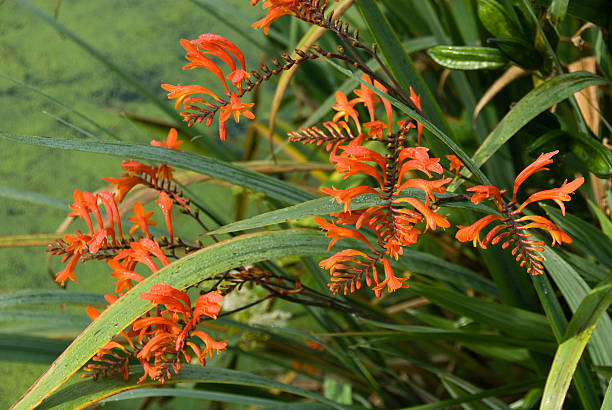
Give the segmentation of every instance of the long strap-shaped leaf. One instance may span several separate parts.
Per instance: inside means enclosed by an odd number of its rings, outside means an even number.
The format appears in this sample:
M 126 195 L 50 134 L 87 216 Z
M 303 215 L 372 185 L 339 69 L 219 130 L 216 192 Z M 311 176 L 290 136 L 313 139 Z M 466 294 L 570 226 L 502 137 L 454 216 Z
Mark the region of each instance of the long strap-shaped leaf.
M 550 369 L 542 400 L 541 410 L 556 410 L 561 409 L 574 372 L 589 339 L 595 327 L 612 302 L 612 275 L 592 289 L 582 302 L 568 325 L 562 340 L 555 355 L 553 363 Z
M 51 366 L 13 407 L 15 409 L 29 409 L 34 407 L 56 390 L 73 374 L 77 371 L 110 339 L 151 308 L 149 301 L 140 299 L 140 295 L 150 290 L 152 285 L 162 282 L 181 290 L 217 273 L 247 264 L 289 255 L 300 256 L 310 256 L 326 254 L 327 240 L 316 231 L 300 230 L 291 230 L 261 233 L 242 236 L 218 243 L 194 253 L 162 269 L 139 284 L 104 311 L 70 346 Z
M 0 134 L 0 139 L 4 138 L 13 141 L 62 149 L 105 154 L 159 162 L 187 169 L 254 190 L 264 193 L 275 199 L 292 204 L 299 203 L 316 198 L 316 196 L 301 189 L 277 179 L 217 160 L 209 157 L 152 146 L 130 144 L 117 142 L 109 142 L 75 139 L 59 139 L 35 136 L 15 136 Z
M 549 80 L 530 92 L 520 100 L 516 104 L 497 125 L 477 150 L 472 159 L 479 168 L 507 141 L 526 124 L 538 115 L 552 106 L 566 99 L 586 87 L 596 85 L 607 84 L 607 80 L 599 76 L 586 72 L 577 72 L 569 74 L 563 74 Z
M 449 134 L 450 128 L 439 105 L 409 56 L 406 52 L 393 29 L 382 12 L 380 6 L 373 0 L 357 0 L 356 4 L 362 16 L 373 36 L 388 65 L 389 70 L 406 94 L 411 86 L 420 95 L 424 112 L 431 117 L 432 121 Z M 433 140 L 430 144 L 433 152 L 439 157 L 442 153 L 440 145 L 437 141 Z
M 195 365 L 183 365 L 180 374 L 168 381 L 169 383 L 188 382 L 208 383 L 274 389 L 313 399 L 326 404 L 332 408 L 348 408 L 313 392 L 272 380 L 265 377 L 235 370 L 203 367 Z M 100 400 L 118 393 L 146 386 L 156 385 L 158 383 L 147 381 L 137 385 L 137 379 L 134 374 L 142 374 L 142 370 L 137 367 L 130 367 L 130 380 L 124 382 L 121 377 L 112 377 L 95 383 L 88 381 L 76 383 L 62 390 L 43 402 L 40 408 L 75 409 L 83 408 Z M 256 399 L 250 404 L 255 404 Z M 262 405 L 263 401 L 257 404 Z

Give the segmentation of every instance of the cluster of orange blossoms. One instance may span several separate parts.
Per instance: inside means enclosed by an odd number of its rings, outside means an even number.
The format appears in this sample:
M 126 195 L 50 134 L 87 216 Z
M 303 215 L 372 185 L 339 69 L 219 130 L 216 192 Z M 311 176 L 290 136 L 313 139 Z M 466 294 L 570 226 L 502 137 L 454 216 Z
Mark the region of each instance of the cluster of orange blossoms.
M 314 218 L 331 239 L 330 247 L 341 238 L 357 239 L 366 245 L 369 253 L 354 249 L 345 249 L 322 261 L 321 266 L 330 271 L 331 278 L 330 289 L 334 294 L 341 290 L 345 293 L 361 288 L 362 278 L 379 295 L 386 286 L 390 292 L 406 286 L 403 282 L 407 279 L 395 277 L 389 258 L 397 259 L 403 252 L 403 247 L 416 243 L 419 235 L 429 229 L 446 228 L 451 225 L 444 216 L 435 212 L 434 207 L 436 199 L 434 193 L 444 193 L 451 178 L 434 178 L 434 174 L 443 175 L 443 169 L 438 158 L 430 158 L 427 148 L 407 146 L 406 134 L 412 128 L 417 128 L 417 139 L 420 143 L 422 126 L 411 121 L 398 122 L 399 130 L 393 133 L 393 111 L 389 102 L 375 93 L 370 87 L 363 84 L 352 93 L 357 97 L 351 100 L 339 90 L 336 94 L 336 104 L 331 107 L 337 111 L 332 120 L 324 123 L 329 135 L 315 127 L 290 134 L 290 140 L 311 143 L 327 142 L 326 148 L 330 149 L 330 160 L 343 179 L 356 175 L 367 175 L 375 181 L 375 186 L 362 185 L 346 189 L 326 188 L 321 189 L 344 205 L 344 212 L 332 214 L 333 220 L 329 222 L 322 218 Z M 351 199 L 364 194 L 374 194 L 380 198 L 382 204 L 359 210 L 350 210 Z M 408 188 L 415 188 L 424 192 L 423 200 L 404 195 L 402 191 Z M 376 234 L 377 244 L 382 250 L 377 250 L 361 231 L 363 227 Z M 365 83 L 385 93 L 387 89 L 378 82 L 365 75 L 361 78 Z M 384 143 L 385 155 L 365 146 L 366 142 Z M 370 121 L 360 122 L 358 106 L 364 106 Z M 376 105 L 382 105 L 386 122 L 376 118 Z M 411 89 L 411 101 L 420 109 L 419 97 Z M 378 277 L 376 263 L 383 263 L 384 279 Z M 419 172 L 423 178 L 414 177 L 413 172 Z M 351 129 L 356 129 L 357 137 L 352 133 Z M 344 227 L 351 224 L 355 229 Z M 416 227 L 423 222 L 423 228 Z
M 78 231 L 59 240 L 48 249 L 51 253 L 63 255 L 63 262 L 69 261 L 64 269 L 57 274 L 56 281 L 63 283 L 68 279 L 76 281 L 74 270 L 78 260 L 104 259 L 112 270 L 111 277 L 115 279 L 115 295 L 104 295 L 110 305 L 145 278 L 135 270 L 139 263 L 147 267 L 153 274 L 159 270 L 159 264 L 166 267 L 170 262 L 164 250 L 175 245 L 171 211 L 174 204 L 190 211 L 188 200 L 184 198 L 171 187 L 173 168 L 166 164 L 155 167 L 130 160 L 122 162 L 122 167 L 127 173 L 120 178 L 103 178 L 117 187 L 118 195 L 105 191 L 94 193 L 75 191 L 70 216 L 80 218 L 88 225 L 89 235 Z M 121 373 L 127 378 L 129 359 L 134 356 L 140 361 L 145 372 L 140 382 L 148 376 L 153 380 L 163 381 L 171 376 L 170 369 L 179 372 L 181 358 L 190 363 L 191 355 L 185 350 L 189 347 L 203 366 L 206 356 L 225 349 L 227 343 L 215 341 L 203 331 L 194 329 L 204 315 L 215 319 L 223 296 L 217 292 L 210 292 L 197 298 L 194 310 L 187 294 L 160 282 L 140 297 L 149 301 L 157 309 L 134 322 L 128 330 L 121 332 L 127 342 L 126 346 L 113 341 L 104 346 L 84 369 L 94 378 L 111 373 Z M 150 233 L 148 227 L 157 225 L 151 218 L 154 212 L 146 212 L 142 204 L 134 203 L 134 216 L 127 218 L 133 224 L 127 237 L 123 233 L 118 205 L 129 191 L 139 184 L 160 191 L 156 202 L 163 214 L 170 240 L 163 240 L 161 245 Z M 180 151 L 176 130 L 171 129 L 165 141 L 152 140 L 151 145 Z M 94 321 L 100 314 L 99 310 L 87 306 L 87 313 Z M 199 338 L 204 344 L 203 350 L 189 338 Z M 103 206 L 106 216 L 106 222 L 102 215 L 99 203 Z M 136 238 L 132 237 L 138 230 L 141 234 Z
M 515 179 L 513 189 L 512 202 L 506 203 L 502 198 L 503 191 L 494 186 L 474 186 L 467 190 L 474 193 L 471 197 L 471 201 L 476 204 L 487 199 L 492 199 L 501 214 L 494 214 L 485 216 L 469 226 L 458 225 L 459 229 L 455 238 L 462 242 L 472 241 L 474 246 L 478 245 L 485 250 L 489 244 L 497 245 L 501 243 L 503 249 L 513 246 L 511 252 L 521 266 L 525 266 L 528 273 L 535 275 L 543 273 L 542 258 L 536 252 L 544 251 L 544 241 L 528 239 L 532 236 L 527 230 L 536 228 L 548 232 L 552 239 L 552 245 L 572 242 L 571 238 L 560 228 L 547 218 L 537 215 L 522 215 L 522 210 L 530 203 L 551 199 L 557 203 L 565 216 L 564 201 L 572 200 L 570 195 L 583 184 L 585 178 L 579 177 L 569 183 L 565 181 L 561 187 L 537 192 L 531 195 L 517 207 L 517 192 L 522 183 L 530 176 L 539 171 L 546 170 L 545 166 L 553 162 L 552 157 L 559 152 L 555 151 L 538 156 L 535 161 L 524 169 Z M 486 234 L 483 240 L 479 239 L 481 231 L 495 221 L 501 221 Z
M 180 43 L 187 52 L 186 57 L 189 62 L 183 69 L 205 68 L 214 74 L 220 81 L 225 93 L 226 99 L 221 98 L 209 89 L 199 85 L 180 85 L 162 84 L 162 88 L 168 91 L 168 99 L 175 99 L 175 109 L 179 108 L 182 103 L 185 111 L 180 113 L 189 126 L 205 121 L 206 126 L 210 126 L 217 112 L 219 112 L 219 133 L 221 140 L 225 141 L 227 133 L 226 123 L 232 116 L 237 124 L 241 115 L 249 119 L 255 119 L 254 114 L 248 110 L 254 103 L 242 103 L 239 99 L 244 94 L 243 83 L 250 75 L 246 70 L 244 55 L 232 42 L 219 35 L 207 33 L 201 35 L 195 40 L 180 39 Z M 219 65 L 207 56 L 214 56 L 227 65 L 230 71 L 225 77 Z M 226 79 L 229 79 L 235 90 L 229 88 Z M 240 68 L 236 63 L 236 59 L 240 63 Z
M 253 27 L 258 29 L 263 28 L 266 35 L 267 34 L 273 21 L 285 15 L 290 15 L 309 21 L 311 9 L 324 9 L 327 5 L 327 0 L 310 0 L 306 1 L 300 0 L 264 0 L 262 5 L 263 9 L 267 9 L 267 13 L 266 16 L 252 25 Z M 251 0 L 251 6 L 258 4 L 260 0 Z

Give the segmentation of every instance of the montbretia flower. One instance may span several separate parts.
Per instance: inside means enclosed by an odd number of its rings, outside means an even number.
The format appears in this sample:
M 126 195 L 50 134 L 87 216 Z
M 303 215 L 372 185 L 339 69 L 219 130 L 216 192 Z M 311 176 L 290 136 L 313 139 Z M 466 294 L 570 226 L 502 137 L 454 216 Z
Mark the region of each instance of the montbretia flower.
M 144 317 L 136 320 L 132 326 L 133 331 L 137 334 L 140 342 L 145 344 L 136 355 L 145 371 L 139 382 L 145 381 L 146 377 L 163 382 L 171 376 L 170 370 L 179 373 L 181 366 L 181 358 L 190 363 L 192 357 L 187 348 L 192 351 L 203 366 L 208 355 L 212 359 L 214 351 L 219 352 L 226 349 L 227 341 L 216 341 L 203 331 L 194 329 L 201 320 L 202 316 L 207 316 L 215 320 L 220 310 L 220 304 L 223 298 L 219 292 L 209 292 L 200 296 L 196 301 L 194 309 L 191 305 L 191 300 L 187 294 L 164 283 L 159 283 L 151 287 L 150 291 L 141 295 L 141 299 L 148 300 L 156 309 L 156 315 Z M 198 346 L 196 338 L 203 342 L 204 348 Z
M 561 210 L 563 215 L 565 215 L 565 207 L 563 202 L 571 200 L 570 194 L 571 194 L 582 185 L 584 181 L 584 177 L 580 177 L 569 183 L 565 180 L 561 187 L 537 192 L 533 194 L 525 201 L 521 204 L 517 210 L 518 213 L 527 205 L 534 202 L 550 199 L 557 203 Z
M 205 121 L 206 126 L 211 126 L 215 115 L 219 112 L 219 134 L 222 141 L 226 140 L 226 123 L 232 115 L 238 123 L 241 114 L 249 119 L 256 118 L 252 112 L 247 110 L 255 104 L 239 101 L 245 92 L 243 84 L 247 83 L 250 76 L 246 69 L 245 59 L 243 54 L 237 46 L 225 38 L 215 34 L 206 33 L 193 40 L 180 39 L 181 44 L 187 53 L 186 57 L 189 62 L 183 69 L 205 68 L 213 73 L 221 83 L 227 99 L 221 98 L 208 88 L 200 85 L 182 85 L 162 84 L 162 88 L 168 92 L 168 99 L 175 99 L 175 108 L 179 109 L 182 104 L 185 111 L 180 113 L 189 126 Z M 210 59 L 207 55 L 214 56 L 227 65 L 230 71 L 227 75 L 217 63 Z M 231 90 L 227 83 L 226 79 L 230 80 L 236 91 Z
M 504 192 L 493 186 L 475 186 L 468 189 L 472 194 L 471 201 L 477 205 L 484 199 L 493 198 L 501 215 L 488 215 L 468 226 L 457 225 L 459 229 L 455 236 L 461 242 L 472 241 L 475 246 L 479 245 L 483 250 L 490 244 L 496 245 L 500 244 L 503 249 L 510 248 L 512 254 L 521 266 L 525 266 L 528 273 L 535 275 L 543 273 L 544 269 L 542 263 L 543 257 L 536 253 L 544 250 L 545 242 L 538 240 L 532 240 L 530 230 L 539 229 L 548 232 L 552 239 L 552 245 L 572 242 L 571 238 L 560 228 L 547 218 L 537 215 L 521 215 L 524 208 L 530 203 L 550 199 L 556 202 L 565 215 L 564 202 L 571 199 L 570 195 L 583 184 L 584 178 L 580 177 L 569 183 L 565 181 L 561 187 L 541 191 L 533 194 L 517 207 L 516 197 L 518 189 L 527 178 L 537 172 L 546 170 L 545 166 L 553 162 L 552 157 L 559 151 L 542 154 L 516 177 L 514 183 L 512 200 L 509 204 L 504 201 L 502 196 Z M 490 229 L 482 241 L 479 234 L 494 221 L 501 221 Z
M 162 147 L 173 150 L 182 151 L 180 147 L 184 141 L 178 140 L 178 136 L 176 128 L 171 128 L 165 141 L 152 140 L 149 145 L 155 146 Z
M 463 163 L 457 156 L 453 155 L 447 155 L 445 156 L 450 162 L 449 168 L 451 172 L 455 171 L 455 176 L 457 177 L 458 176 L 461 169 L 464 165 Z
M 141 229 L 148 239 L 150 236 L 148 226 L 154 226 L 158 224 L 154 221 L 149 219 L 155 212 L 145 212 L 143 205 L 138 202 L 134 203 L 134 216 L 129 218 L 127 220 L 134 223 L 129 232 L 131 236 L 137 229 Z
M 174 239 L 173 234 L 173 228 L 172 221 L 171 210 L 173 203 L 172 199 L 170 197 L 167 193 L 162 191 L 159 196 L 157 203 L 161 210 L 164 216 L 169 235 L 169 239 L 172 244 Z

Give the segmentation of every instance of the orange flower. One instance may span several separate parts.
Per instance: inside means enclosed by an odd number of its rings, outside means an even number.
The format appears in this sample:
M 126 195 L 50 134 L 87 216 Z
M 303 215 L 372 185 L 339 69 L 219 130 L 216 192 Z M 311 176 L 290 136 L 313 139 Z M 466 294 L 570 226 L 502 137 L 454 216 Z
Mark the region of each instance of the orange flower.
M 455 173 L 455 176 L 459 176 L 458 175 L 463 164 L 462 162 L 457 156 L 453 155 L 446 155 L 446 157 L 450 162 L 450 168 L 449 166 L 451 173 L 454 169 Z
M 173 150 L 182 151 L 182 149 L 178 147 L 183 144 L 184 141 L 179 141 L 177 138 L 177 131 L 175 128 L 171 128 L 165 141 L 152 140 L 149 145 L 155 146 L 162 147 Z
M 561 229 L 551 221 L 544 217 L 536 215 L 527 215 L 517 219 L 517 222 L 533 221 L 521 227 L 524 229 L 536 228 L 547 231 L 551 235 L 552 241 L 551 247 L 558 243 L 560 244 L 565 243 L 572 243 L 572 239 Z
M 459 229 L 454 237 L 461 242 L 472 241 L 475 248 L 478 242 L 482 249 L 486 249 L 486 244 L 481 243 L 479 235 L 481 231 L 487 226 L 491 223 L 496 220 L 503 220 L 504 218 L 498 215 L 488 215 L 473 223 L 473 224 L 469 226 L 465 226 L 457 225 Z
M 412 87 L 410 87 L 410 95 L 411 93 L 410 99 L 411 101 L 418 109 L 420 111 L 422 110 L 420 96 L 415 93 Z M 419 122 L 417 122 L 417 134 L 418 132 L 417 141 L 417 145 L 420 145 L 421 141 L 422 132 L 423 128 L 423 124 Z
M 443 172 L 442 166 L 439 163 L 439 158 L 430 158 L 428 154 L 428 149 L 423 147 L 408 147 L 403 149 L 402 150 L 398 158 L 399 162 L 402 163 L 399 173 L 398 181 L 400 181 L 405 173 L 410 170 L 418 170 L 425 173 L 428 177 L 432 178 L 430 171 L 435 173 L 442 174 Z
M 385 257 L 382 260 L 385 275 L 385 279 L 372 289 L 379 294 L 386 285 L 388 292 L 392 292 L 398 289 L 403 288 L 408 288 L 409 286 L 402 282 L 409 279 L 409 277 L 402 278 L 398 278 L 395 276 L 389 261 Z
M 255 29 L 263 28 L 266 35 L 268 34 L 270 26 L 276 19 L 285 15 L 294 15 L 297 6 L 299 2 L 298 0 L 265 0 L 262 7 L 265 9 L 269 9 L 266 16 L 262 19 L 252 24 Z M 251 0 L 251 6 L 256 5 L 260 0 Z
M 315 217 L 314 220 L 323 230 L 327 231 L 326 236 L 332 239 L 328 247 L 329 250 L 339 239 L 344 238 L 353 238 L 358 240 L 368 245 L 371 250 L 375 253 L 375 249 L 365 237 L 364 235 L 354 230 L 337 226 L 333 223 L 329 223 L 322 218 L 318 217 Z
M 494 186 L 484 185 L 479 185 L 467 189 L 466 191 L 475 192 L 471 197 L 471 202 L 477 204 L 486 199 L 490 198 L 494 198 L 498 207 L 501 212 L 502 208 L 502 203 L 501 194 L 502 194 L 498 188 Z
M 357 128 L 359 133 L 361 133 L 361 125 L 358 116 L 358 112 L 353 108 L 354 102 L 349 102 L 345 94 L 340 91 L 336 91 L 336 104 L 332 105 L 332 108 L 338 112 L 334 116 L 332 121 L 337 122 L 341 117 L 347 122 L 349 117 L 353 119 Z
M 410 203 L 413 207 L 423 215 L 427 223 L 425 231 L 429 228 L 435 230 L 439 226 L 442 228 L 446 228 L 450 227 L 450 223 L 443 216 L 438 214 L 434 212 L 428 207 L 420 201 L 414 198 L 405 197 L 407 198 L 399 198 L 395 201 L 398 203 L 402 202 L 406 202 Z
M 134 186 L 145 183 L 145 182 L 141 177 L 133 176 L 118 178 L 106 177 L 101 178 L 107 181 L 112 184 L 116 186 L 118 192 L 117 195 L 117 202 L 121 202 L 125 196 Z
M 453 179 L 449 178 L 444 178 L 436 180 L 427 180 L 421 179 L 415 178 L 417 179 L 409 179 L 403 182 L 399 187 L 395 189 L 395 194 L 400 195 L 401 191 L 406 188 L 415 188 L 420 189 L 424 191 L 426 195 L 426 201 L 425 203 L 426 207 L 429 203 L 429 199 L 434 203 L 436 199 L 434 193 L 442 193 L 446 192 L 446 187 L 443 186 L 447 184 Z
M 214 100 L 219 101 L 219 97 L 211 91 L 204 87 L 199 85 L 185 85 L 177 84 L 176 86 L 169 84 L 162 84 L 161 86 L 164 90 L 168 91 L 168 99 L 176 99 L 175 104 L 175 109 L 179 109 L 182 102 L 188 97 L 195 94 L 203 94 L 211 96 Z
M 158 201 L 156 202 L 162 211 L 164 215 L 165 220 L 168 230 L 170 243 L 172 243 L 174 238 L 173 235 L 173 231 L 171 211 L 172 206 L 173 202 L 169 196 L 165 191 L 160 192 Z
M 181 38 L 180 43 L 187 52 L 185 58 L 191 62 L 183 67 L 184 70 L 188 69 L 192 69 L 200 67 L 205 68 L 212 72 L 221 82 L 227 94 L 229 95 L 229 91 L 222 71 L 215 63 L 198 50 L 198 48 L 188 40 Z
M 243 103 L 239 101 L 238 96 L 234 93 L 232 93 L 230 99 L 230 104 L 222 106 L 220 110 L 219 125 L 220 140 L 226 141 L 226 129 L 225 122 L 233 115 L 235 122 L 238 123 L 241 114 L 249 119 L 254 119 L 255 115 L 246 109 L 253 107 L 255 103 Z
M 136 224 L 130 228 L 129 235 L 133 234 L 136 230 L 140 228 L 145 234 L 148 239 L 150 235 L 148 230 L 148 226 L 154 226 L 158 224 L 156 222 L 149 219 L 153 214 L 155 212 L 145 212 L 143 205 L 138 202 L 134 203 L 134 217 L 127 218 L 129 219 L 127 220 Z
M 112 277 L 118 279 L 115 286 L 115 293 L 120 294 L 125 290 L 130 290 L 134 286 L 132 281 L 139 283 L 145 279 L 142 276 L 128 268 L 115 259 L 108 259 L 107 262 L 109 266 L 114 270 L 110 275 Z
M 226 78 L 230 79 L 236 88 L 242 92 L 242 81 L 250 77 L 246 69 L 244 55 L 235 44 L 223 37 L 215 34 L 206 33 L 200 35 L 197 39 L 190 41 L 204 53 L 213 55 L 225 62 L 232 71 Z M 242 69 L 237 68 L 234 60 L 232 57 L 236 58 L 242 66 Z
M 543 167 L 553 162 L 551 158 L 560 151 L 556 150 L 555 151 L 543 154 L 540 155 L 534 162 L 529 165 L 515 178 L 513 190 L 513 196 L 512 201 L 515 202 L 518 189 L 523 182 L 530 176 L 539 171 L 548 170 L 548 168 Z
M 570 201 L 571 199 L 570 195 L 584 183 L 584 177 L 580 177 L 569 183 L 565 179 L 561 187 L 537 192 L 533 194 L 524 202 L 519 207 L 516 212 L 520 212 L 524 207 L 530 203 L 547 199 L 551 199 L 556 203 L 557 203 L 561 210 L 563 215 L 565 215 L 565 209 L 563 201 Z
M 70 204 L 69 208 L 74 210 L 67 215 L 72 217 L 79 216 L 85 221 L 90 231 L 91 235 L 93 235 L 94 231 L 91 219 L 89 215 L 90 210 L 88 202 L 85 199 L 83 194 L 80 190 L 76 189 L 74 192 L 74 204 Z
M 117 228 L 119 233 L 119 237 L 123 239 L 122 230 L 120 216 L 117 204 L 115 200 L 115 195 L 109 192 L 105 191 L 100 191 L 98 195 L 105 209 L 107 217 L 109 221 L 109 226 L 113 228 L 115 219 L 117 223 Z M 114 231 L 113 229 L 111 232 L 113 242 L 115 242 Z

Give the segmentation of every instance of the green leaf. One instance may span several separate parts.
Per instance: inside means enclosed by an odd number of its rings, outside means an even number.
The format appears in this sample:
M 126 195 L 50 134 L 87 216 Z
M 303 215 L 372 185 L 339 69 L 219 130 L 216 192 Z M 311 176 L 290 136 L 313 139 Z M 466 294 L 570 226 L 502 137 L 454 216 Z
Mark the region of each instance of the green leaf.
M 2 138 L 18 142 L 44 146 L 61 149 L 98 153 L 159 162 L 187 169 L 257 191 L 262 192 L 277 200 L 293 204 L 313 199 L 314 195 L 280 180 L 208 157 L 189 153 L 151 146 L 114 142 L 96 141 L 76 139 L 58 139 L 46 137 L 14 136 L 0 134 L 0 139 Z
M 410 57 L 403 48 L 396 34 L 382 12 L 379 5 L 373 0 L 356 0 L 355 3 L 374 38 L 384 58 L 391 73 L 400 86 L 406 93 L 412 86 L 416 93 L 420 95 L 423 111 L 430 117 L 431 121 L 447 133 L 451 132 L 441 108 L 422 77 L 414 65 Z M 431 140 L 430 147 L 436 156 L 440 156 L 442 151 L 437 141 Z
M 552 221 L 569 235 L 572 239 L 574 245 L 587 255 L 591 255 L 600 263 L 612 269 L 612 240 L 595 227 L 580 218 L 566 212 L 565 216 L 557 209 L 548 205 L 540 204 Z
M 88 317 L 81 315 L 77 315 L 58 313 L 23 310 L 14 310 L 4 309 L 0 311 L 0 323 L 17 323 L 20 325 L 27 323 L 50 325 L 75 329 L 82 329 L 88 325 L 91 321 Z
M 545 258 L 544 265 L 547 271 L 561 291 L 572 312 L 576 312 L 580 305 L 591 289 L 575 270 L 554 251 L 547 246 L 541 255 Z M 592 360 L 595 365 L 606 365 L 612 363 L 612 352 L 609 345 L 612 338 L 612 321 L 609 317 L 604 316 L 591 337 L 591 341 L 589 345 L 589 350 Z
M 520 27 L 516 23 L 505 9 L 503 5 L 496 0 L 478 0 L 477 3 L 479 19 L 488 32 L 496 38 L 512 38 L 516 37 L 521 38 L 524 34 Z
M 544 380 L 537 379 L 531 381 L 523 382 L 491 389 L 483 390 L 477 393 L 469 394 L 456 398 L 423 405 L 409 407 L 410 410 L 424 410 L 447 409 L 457 405 L 472 402 L 481 399 L 491 397 L 496 397 L 514 394 L 526 391 L 530 389 L 540 387 Z
M 550 14 L 558 23 L 564 19 L 566 15 L 569 3 L 569 0 L 552 0 L 552 1 L 548 10 Z
M 275 389 L 318 401 L 336 409 L 346 409 L 347 407 L 315 393 L 261 376 L 234 370 L 199 366 L 186 364 L 181 366 L 181 372 L 165 383 L 181 383 L 186 382 L 207 383 Z M 42 403 L 39 409 L 57 408 L 62 409 L 71 409 L 82 408 L 120 392 L 136 389 L 140 387 L 153 386 L 159 383 L 147 381 L 137 385 L 138 376 L 142 375 L 142 367 L 130 367 L 130 378 L 127 383 L 119 376 L 112 376 L 96 382 L 89 381 L 82 381 L 69 386 L 50 397 Z M 264 404 L 262 399 L 255 399 L 251 404 Z
M 344 337 L 357 336 L 369 338 L 363 343 L 372 344 L 403 340 L 407 341 L 411 340 L 438 341 L 451 341 L 469 344 L 474 343 L 505 348 L 512 348 L 523 347 L 546 353 L 550 352 L 556 345 L 549 341 L 545 341 L 513 338 L 508 336 L 484 332 L 457 330 L 451 330 L 425 326 L 407 325 L 400 325 L 392 324 L 365 319 L 360 319 L 365 322 L 377 327 L 391 330 L 387 331 L 366 331 L 352 332 L 348 331 L 340 333 L 328 334 L 324 336 Z
M 87 292 L 77 292 L 62 290 L 31 289 L 33 290 L 23 290 L 10 293 L 0 294 L 0 310 L 9 307 L 46 304 L 62 304 L 97 305 L 106 306 L 107 304 L 102 294 Z
M 538 275 L 536 276 L 531 276 L 534 287 L 540 300 L 557 342 L 560 342 L 567 327 L 567 320 L 558 299 L 550 282 L 546 275 Z M 584 409 L 595 410 L 598 405 L 598 399 L 594 384 L 589 371 L 585 363 L 581 362 L 578 366 L 574 380 L 574 385 L 577 391 Z M 546 367 L 540 367 L 540 372 L 548 372 L 550 369 L 547 361 Z
M 602 212 L 598 206 L 591 201 L 587 199 L 587 203 L 591 211 L 597 218 L 601 227 L 602 232 L 606 234 L 612 240 L 612 222 L 609 217 Z
M 514 107 L 506 114 L 480 146 L 472 158 L 473 162 L 479 167 L 486 163 L 488 159 L 520 129 L 539 114 L 584 88 L 594 85 L 604 84 L 608 81 L 599 76 L 584 72 L 577 72 L 568 74 L 562 74 L 543 83 L 537 88 L 533 90 L 516 103 Z
M 608 308 L 612 303 L 612 275 L 593 288 L 582 302 L 569 323 L 558 348 L 546 382 L 541 406 L 541 410 L 556 410 L 561 409 L 574 372 L 586 345 L 595 327 Z
M 439 287 L 428 286 L 417 283 L 410 283 L 410 290 L 428 299 L 432 302 L 457 314 L 466 316 L 511 335 L 515 337 L 542 340 L 551 340 L 553 336 L 547 320 L 543 315 L 510 306 L 490 302 L 466 296 L 460 293 Z
M 0 185 L 0 197 L 15 200 L 24 201 L 39 205 L 51 207 L 63 211 L 67 210 L 69 202 L 38 193 Z
M 153 388 L 136 388 L 119 393 L 102 400 L 101 403 L 114 402 L 133 399 L 156 397 L 178 397 L 204 400 L 208 400 L 220 402 L 260 406 L 290 404 L 285 402 L 244 395 L 195 389 L 177 388 L 163 388 L 155 387 Z
M 503 67 L 508 61 L 498 49 L 487 47 L 465 46 L 447 46 L 439 45 L 428 50 L 428 55 L 437 63 L 446 68 L 458 70 L 471 70 L 494 69 Z
M 309 256 L 326 254 L 327 240 L 317 232 L 304 230 L 289 230 L 246 235 L 230 239 L 210 246 L 168 265 L 140 283 L 110 306 L 93 322 L 89 326 L 51 366 L 15 405 L 15 409 L 29 409 L 34 407 L 56 390 L 73 374 L 77 371 L 110 339 L 151 308 L 150 302 L 139 298 L 142 294 L 150 290 L 151 286 L 163 282 L 177 289 L 182 290 L 212 275 L 240 266 L 278 257 L 295 256 Z
M 251 229 L 319 215 L 328 215 L 332 213 L 342 212 L 344 209 L 344 204 L 338 204 L 333 197 L 325 197 L 312 200 L 288 207 L 260 214 L 253 217 L 226 225 L 206 234 L 208 235 L 219 234 Z M 361 209 L 384 204 L 388 201 L 381 200 L 376 194 L 366 194 L 357 196 L 351 201 L 349 209 L 354 210 Z M 488 214 L 496 212 L 493 209 L 483 205 L 482 206 L 476 205 L 470 202 L 463 202 L 459 203 L 443 203 L 440 207 L 456 207 L 473 209 Z M 424 201 L 425 197 L 422 190 L 409 188 L 402 191 L 402 196 L 415 198 Z M 442 198 L 452 196 L 452 194 L 438 194 L 437 197 Z
M 0 333 L 0 361 L 4 361 L 49 364 L 55 360 L 68 346 L 70 341 L 24 335 L 13 333 Z

